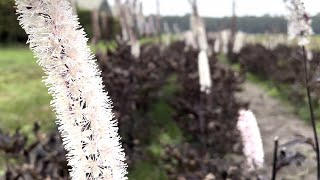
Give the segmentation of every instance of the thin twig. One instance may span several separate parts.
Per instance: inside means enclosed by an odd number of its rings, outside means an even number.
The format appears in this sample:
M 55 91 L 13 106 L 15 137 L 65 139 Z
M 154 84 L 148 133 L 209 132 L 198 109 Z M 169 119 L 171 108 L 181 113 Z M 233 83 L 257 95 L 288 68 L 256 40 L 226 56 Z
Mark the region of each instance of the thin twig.
M 274 146 L 273 159 L 273 163 L 272 176 L 271 180 L 276 180 L 277 168 L 277 160 L 278 144 L 278 137 L 275 137 L 274 142 Z
M 309 106 L 310 116 L 312 124 L 314 136 L 316 149 L 317 165 L 317 179 L 320 180 L 320 167 L 319 150 L 319 145 L 317 133 L 316 126 L 316 124 L 314 116 L 313 108 L 311 100 L 310 90 L 309 83 L 308 73 L 307 62 L 305 46 L 302 46 L 303 54 L 304 65 L 305 81 L 305 85 L 307 93 L 308 102 Z

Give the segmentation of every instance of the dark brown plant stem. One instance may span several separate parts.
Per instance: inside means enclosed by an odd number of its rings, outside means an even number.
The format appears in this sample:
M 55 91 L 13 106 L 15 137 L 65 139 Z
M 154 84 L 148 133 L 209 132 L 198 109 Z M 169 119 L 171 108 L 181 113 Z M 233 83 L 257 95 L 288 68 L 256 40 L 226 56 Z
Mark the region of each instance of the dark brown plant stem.
M 277 168 L 277 160 L 278 144 L 278 138 L 277 136 L 274 140 L 274 144 L 273 159 L 273 163 L 272 176 L 271 180 L 276 180 Z
M 304 46 L 302 46 L 303 54 L 304 65 L 305 81 L 305 85 L 307 93 L 308 102 L 309 106 L 310 116 L 311 119 L 314 136 L 316 149 L 317 165 L 317 179 L 320 180 L 320 167 L 319 150 L 319 145 L 317 133 L 316 126 L 316 124 L 314 116 L 313 108 L 311 100 L 310 89 L 309 84 L 308 71 L 307 64 L 306 51 Z
M 199 111 L 198 113 L 199 121 L 199 129 L 201 133 L 204 133 L 205 129 L 205 117 L 204 117 L 205 115 L 206 103 L 205 103 L 207 98 L 205 93 L 201 92 L 200 93 Z

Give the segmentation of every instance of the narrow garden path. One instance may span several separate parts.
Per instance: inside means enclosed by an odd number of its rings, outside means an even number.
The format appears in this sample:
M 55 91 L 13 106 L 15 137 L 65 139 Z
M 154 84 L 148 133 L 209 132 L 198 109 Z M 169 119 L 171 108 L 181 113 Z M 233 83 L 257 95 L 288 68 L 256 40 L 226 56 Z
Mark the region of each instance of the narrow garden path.
M 271 175 L 274 140 L 277 135 L 279 138 L 279 143 L 281 144 L 293 139 L 295 134 L 300 134 L 309 137 L 313 137 L 312 128 L 307 123 L 296 116 L 288 105 L 274 98 L 267 95 L 267 91 L 258 85 L 248 81 L 243 84 L 243 91 L 236 95 L 243 101 L 250 102 L 250 108 L 256 116 L 261 133 L 265 152 L 265 167 L 264 171 Z M 311 147 L 304 145 L 298 145 L 293 148 L 308 157 L 300 167 L 293 165 L 283 169 L 278 173 L 277 179 L 314 180 L 316 179 L 316 167 L 315 154 Z

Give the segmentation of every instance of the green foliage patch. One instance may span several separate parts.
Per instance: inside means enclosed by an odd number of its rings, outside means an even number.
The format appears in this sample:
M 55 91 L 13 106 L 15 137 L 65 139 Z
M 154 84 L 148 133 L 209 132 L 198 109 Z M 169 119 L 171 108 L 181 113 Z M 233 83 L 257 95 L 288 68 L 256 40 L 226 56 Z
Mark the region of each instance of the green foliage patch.
M 44 129 L 51 129 L 54 125 L 54 115 L 50 106 L 51 95 L 50 97 L 45 86 L 41 81 L 44 74 L 43 72 L 34 59 L 31 51 L 27 47 L 23 48 L 4 48 L 0 49 L 0 121 L 1 127 L 7 131 L 12 131 L 16 128 L 21 127 L 23 131 L 27 132 L 31 130 L 34 122 L 38 121 L 42 124 Z

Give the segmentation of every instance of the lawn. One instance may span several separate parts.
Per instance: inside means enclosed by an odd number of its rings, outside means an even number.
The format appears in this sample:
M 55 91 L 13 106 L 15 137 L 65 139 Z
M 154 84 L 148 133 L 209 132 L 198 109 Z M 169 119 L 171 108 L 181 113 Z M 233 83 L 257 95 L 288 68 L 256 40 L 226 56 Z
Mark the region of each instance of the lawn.
M 46 131 L 55 127 L 55 116 L 50 105 L 50 102 L 52 98 L 47 89 L 42 81 L 42 77 L 45 75 L 40 66 L 37 64 L 32 52 L 29 49 L 27 45 L 19 45 L 15 46 L 11 45 L 10 46 L 0 47 L 0 128 L 7 132 L 11 132 L 20 127 L 22 132 L 28 133 L 32 130 L 34 122 L 39 122 L 42 127 L 42 130 Z M 96 51 L 98 48 L 104 51 L 107 49 L 105 44 L 100 43 L 96 46 L 91 46 L 92 51 Z M 107 45 L 110 50 L 114 49 L 116 47 L 115 42 L 112 42 Z
M 6 131 L 12 131 L 20 126 L 22 132 L 29 132 L 32 128 L 33 123 L 37 121 L 42 125 L 43 129 L 47 130 L 53 128 L 55 117 L 50 106 L 51 96 L 47 93 L 47 89 L 41 81 L 44 74 L 41 68 L 37 64 L 35 59 L 32 53 L 27 46 L 21 46 L 17 47 L 8 47 L 0 48 L 0 124 L 0 128 Z

